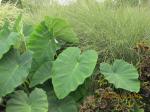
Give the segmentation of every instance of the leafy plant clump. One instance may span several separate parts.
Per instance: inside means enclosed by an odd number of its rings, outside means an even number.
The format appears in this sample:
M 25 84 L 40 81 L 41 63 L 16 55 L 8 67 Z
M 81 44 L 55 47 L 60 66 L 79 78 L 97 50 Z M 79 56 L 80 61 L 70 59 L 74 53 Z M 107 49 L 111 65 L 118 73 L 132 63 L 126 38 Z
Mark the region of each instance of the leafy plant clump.
M 78 43 L 79 41 L 69 24 L 64 20 L 57 18 L 49 17 L 45 17 L 45 20 L 36 26 L 31 33 L 27 37 L 27 39 L 24 35 L 24 31 L 22 21 L 22 16 L 20 15 L 16 20 L 13 29 L 9 29 L 9 25 L 7 21 L 0 32 L 0 41 L 2 44 L 0 44 L 0 72 L 0 94 L 1 100 L 0 104 L 5 107 L 6 105 L 6 112 L 18 111 L 21 112 L 42 112 L 54 112 L 52 108 L 47 108 L 56 105 L 55 101 L 60 105 L 60 109 L 64 112 L 68 109 L 77 112 L 77 107 L 75 101 L 71 98 L 70 93 L 75 91 L 78 87 L 84 83 L 85 79 L 91 76 L 93 72 L 97 62 L 98 54 L 93 50 L 88 50 L 82 53 L 79 48 L 75 47 L 69 47 L 60 53 L 56 52 L 61 49 L 63 44 L 68 43 Z M 45 82 L 49 82 L 50 89 L 45 89 Z M 66 103 L 72 107 L 72 108 L 64 106 L 64 103 Z M 39 88 L 39 85 L 44 86 Z M 56 109 L 56 112 L 60 111 Z M 7 44 L 3 44 L 4 42 Z
M 126 112 L 128 111 L 133 112 L 137 111 L 141 112 L 145 112 L 143 108 L 147 108 L 148 106 L 144 105 L 147 103 L 143 101 L 144 99 L 143 95 L 140 92 L 139 94 L 140 86 L 140 82 L 138 79 L 139 75 L 138 72 L 133 65 L 126 62 L 122 60 L 115 60 L 112 66 L 107 63 L 101 63 L 100 68 L 100 73 L 104 74 L 103 75 L 102 77 L 101 74 L 97 83 L 99 84 L 99 85 L 97 90 L 95 90 L 95 94 L 86 98 L 83 103 L 80 107 L 80 112 L 100 112 L 98 111 L 105 112 L 121 112 L 119 111 Z M 121 89 L 116 89 L 116 88 L 120 88 Z
M 105 88 L 101 88 L 97 90 L 96 90 L 95 94 L 92 96 L 87 97 L 86 99 L 83 103 L 80 108 L 80 112 L 100 112 L 98 111 L 103 112 L 121 112 L 119 111 L 124 112 L 133 112 L 137 111 L 144 112 L 144 110 L 142 109 L 144 106 L 142 102 L 141 101 L 142 97 L 138 94 L 128 93 L 123 93 L 123 90 L 122 93 L 118 93 L 114 91 L 109 87 L 106 88 L 104 89 Z

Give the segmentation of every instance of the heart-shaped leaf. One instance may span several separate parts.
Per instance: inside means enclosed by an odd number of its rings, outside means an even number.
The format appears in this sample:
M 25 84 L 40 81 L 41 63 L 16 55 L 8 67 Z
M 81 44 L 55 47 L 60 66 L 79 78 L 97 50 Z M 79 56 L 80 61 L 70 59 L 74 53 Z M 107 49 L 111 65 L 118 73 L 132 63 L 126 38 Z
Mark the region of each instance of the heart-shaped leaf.
M 45 23 L 47 27 L 48 27 L 50 32 L 52 33 L 54 38 L 68 42 L 74 43 L 78 43 L 79 41 L 79 40 L 71 27 L 68 22 L 62 19 L 58 18 L 46 17 L 45 19 Z
M 51 77 L 51 70 L 52 64 L 49 60 L 48 62 L 46 62 L 42 65 L 41 66 L 33 75 L 31 79 L 31 82 L 30 87 L 37 86 L 35 85 L 42 84 L 43 83 Z
M 7 112 L 48 112 L 48 103 L 47 96 L 45 92 L 43 90 L 39 89 L 36 88 L 34 91 L 33 90 L 29 96 L 23 91 L 16 91 L 15 94 L 13 94 L 11 99 L 7 102 L 6 111 Z
M 0 32 L 0 60 L 2 58 L 4 54 L 8 52 L 11 46 L 15 45 L 19 40 L 19 36 L 18 33 L 14 32 L 9 32 L 11 31 L 7 28 L 9 27 L 8 23 L 5 23 L 5 24 L 1 31 Z
M 96 52 L 92 50 L 87 51 L 82 53 L 82 55 L 80 49 L 75 47 L 71 47 L 69 48 L 68 48 L 61 53 L 53 64 L 52 73 L 52 81 L 54 88 L 56 94 L 59 99 L 63 99 L 65 97 L 71 92 L 77 89 L 78 86 L 82 84 L 85 80 L 87 78 L 91 75 L 95 67 L 97 60 L 98 56 Z
M 133 65 L 128 63 L 123 60 L 114 60 L 116 61 L 112 65 L 105 63 L 101 63 L 100 67 L 100 71 L 110 83 L 114 84 L 116 88 L 120 88 L 131 91 L 132 92 L 139 92 L 140 88 L 140 81 L 138 79 L 139 75 L 137 70 L 136 69 Z
M 9 93 L 13 92 L 14 89 L 25 81 L 27 76 L 28 76 L 29 70 L 31 66 L 32 58 L 32 54 L 29 52 L 27 52 L 20 56 L 21 55 L 16 52 L 17 51 L 12 50 L 6 54 L 0 61 L 0 97 L 3 96 L 4 96 Z

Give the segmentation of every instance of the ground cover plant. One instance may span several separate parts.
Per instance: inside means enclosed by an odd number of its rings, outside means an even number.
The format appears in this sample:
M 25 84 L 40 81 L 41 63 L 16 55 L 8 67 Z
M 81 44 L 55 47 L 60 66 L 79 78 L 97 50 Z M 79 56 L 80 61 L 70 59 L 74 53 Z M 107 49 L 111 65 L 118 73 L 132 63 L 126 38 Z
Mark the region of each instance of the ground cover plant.
M 23 6 L 24 13 L 17 12 L 17 17 L 11 21 L 7 19 L 3 20 L 0 30 L 0 112 L 150 112 L 150 100 L 150 85 L 149 78 L 150 70 L 149 56 L 150 52 L 149 15 L 149 8 L 140 4 L 135 0 L 135 2 L 119 0 L 115 2 L 109 1 L 100 4 L 91 0 L 81 1 L 65 6 L 61 6 L 54 1 L 45 0 L 43 1 L 31 1 L 38 4 L 30 4 L 30 1 L 25 1 L 23 0 L 19 6 Z

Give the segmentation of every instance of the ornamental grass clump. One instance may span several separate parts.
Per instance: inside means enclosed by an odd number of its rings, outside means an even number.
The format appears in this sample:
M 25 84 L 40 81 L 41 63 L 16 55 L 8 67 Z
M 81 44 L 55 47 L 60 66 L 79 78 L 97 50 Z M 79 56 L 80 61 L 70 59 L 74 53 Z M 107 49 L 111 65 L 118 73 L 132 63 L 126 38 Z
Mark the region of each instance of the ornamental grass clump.
M 4 4 L 1 4 L 0 7 L 0 29 L 1 29 L 4 23 L 4 22 L 8 20 L 10 24 L 13 24 L 18 15 L 21 13 L 21 9 L 17 8 L 15 5 L 8 3 Z
M 150 11 L 148 7 L 140 6 L 142 7 L 136 6 L 129 6 L 131 5 L 117 7 L 116 5 L 109 3 L 103 2 L 105 3 L 98 3 L 93 0 L 80 0 L 73 4 L 66 6 L 61 6 L 57 4 L 53 3 L 51 4 L 47 2 L 44 3 L 47 5 L 41 4 L 39 7 L 36 3 L 34 6 L 36 8 L 30 8 L 33 9 L 29 11 L 30 16 L 27 16 L 25 19 L 27 22 L 36 23 L 42 19 L 46 15 L 58 17 L 61 17 L 67 19 L 71 25 L 72 25 L 74 30 L 77 34 L 80 39 L 80 48 L 85 49 L 95 49 L 101 55 L 102 59 L 106 60 L 110 60 L 111 58 L 111 61 L 117 58 L 125 59 L 126 61 L 135 63 L 135 64 L 139 62 L 139 55 L 142 55 L 138 53 L 137 53 L 134 48 L 140 43 L 144 42 L 149 45 L 150 45 Z

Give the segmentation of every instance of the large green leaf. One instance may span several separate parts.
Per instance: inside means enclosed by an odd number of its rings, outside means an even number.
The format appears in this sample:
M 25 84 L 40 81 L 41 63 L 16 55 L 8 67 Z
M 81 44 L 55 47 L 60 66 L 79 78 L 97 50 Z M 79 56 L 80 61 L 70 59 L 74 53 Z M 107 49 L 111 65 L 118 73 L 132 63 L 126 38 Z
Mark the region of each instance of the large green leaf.
M 115 60 L 115 62 L 111 65 L 107 63 L 101 63 L 100 67 L 100 71 L 110 83 L 114 84 L 116 88 L 120 88 L 131 91 L 132 92 L 139 92 L 140 88 L 140 81 L 138 79 L 139 75 L 137 70 L 136 69 L 133 65 L 128 63 L 123 60 Z
M 36 88 L 34 91 L 33 90 L 29 96 L 23 91 L 16 91 L 15 94 L 13 94 L 11 99 L 7 102 L 6 111 L 7 112 L 48 112 L 48 103 L 47 96 L 45 92 L 43 90 L 39 89 Z
M 36 86 L 36 85 L 44 83 L 44 82 L 50 78 L 51 74 L 51 69 L 52 65 L 50 64 L 53 64 L 49 61 L 47 62 L 46 62 L 42 65 L 41 66 L 33 75 L 31 79 L 31 82 L 30 87 Z
M 31 83 L 30 86 L 32 87 L 38 84 L 41 84 L 48 79 L 49 79 L 50 75 L 51 66 L 50 61 L 54 60 L 54 56 L 56 52 L 57 47 L 56 44 L 55 40 L 52 36 L 52 34 L 47 30 L 49 29 L 45 26 L 45 22 L 41 22 L 32 33 L 30 37 L 29 38 L 27 45 L 30 50 L 33 51 L 33 58 L 32 67 L 30 75 L 31 79 Z
M 45 23 L 47 27 L 48 27 L 50 32 L 52 33 L 54 38 L 63 40 L 64 41 L 74 43 L 78 43 L 79 41 L 79 40 L 71 27 L 68 22 L 62 19 L 49 17 L 46 17 L 45 19 Z
M 0 97 L 3 96 L 4 96 L 9 93 L 13 92 L 16 87 L 23 83 L 28 75 L 30 67 L 31 67 L 32 58 L 32 54 L 29 52 L 27 52 L 22 55 L 19 54 L 13 50 L 9 51 L 0 61 Z
M 32 67 L 34 67 L 34 70 L 38 69 L 43 63 L 54 59 L 54 57 L 56 50 L 56 44 L 54 38 L 53 38 L 51 33 L 48 31 L 47 27 L 46 27 L 44 22 L 43 22 L 37 26 L 35 30 L 31 35 L 28 41 L 28 44 L 27 45 L 30 50 L 33 51 L 33 60 L 34 62 Z
M 52 93 L 48 93 L 48 97 L 49 107 L 49 111 L 47 112 L 78 112 L 77 106 L 75 101 L 70 97 L 68 97 L 62 100 L 58 100 L 54 93 L 55 92 L 50 92 Z
M 82 55 L 80 49 L 75 47 L 69 47 L 71 48 L 67 48 L 63 53 L 61 53 L 53 64 L 52 73 L 52 81 L 54 88 L 56 94 L 59 99 L 63 99 L 65 97 L 71 92 L 77 89 L 77 87 L 83 83 L 85 79 L 89 77 L 92 73 L 95 67 L 97 60 L 98 57 L 96 52 L 92 50 L 87 51 L 82 53 Z
M 0 32 L 0 60 L 2 58 L 4 54 L 8 52 L 11 47 L 12 46 L 16 44 L 19 40 L 19 36 L 18 33 L 14 32 L 9 32 L 11 31 L 7 28 L 9 27 L 8 23 L 5 23 L 5 24 L 1 31 Z

